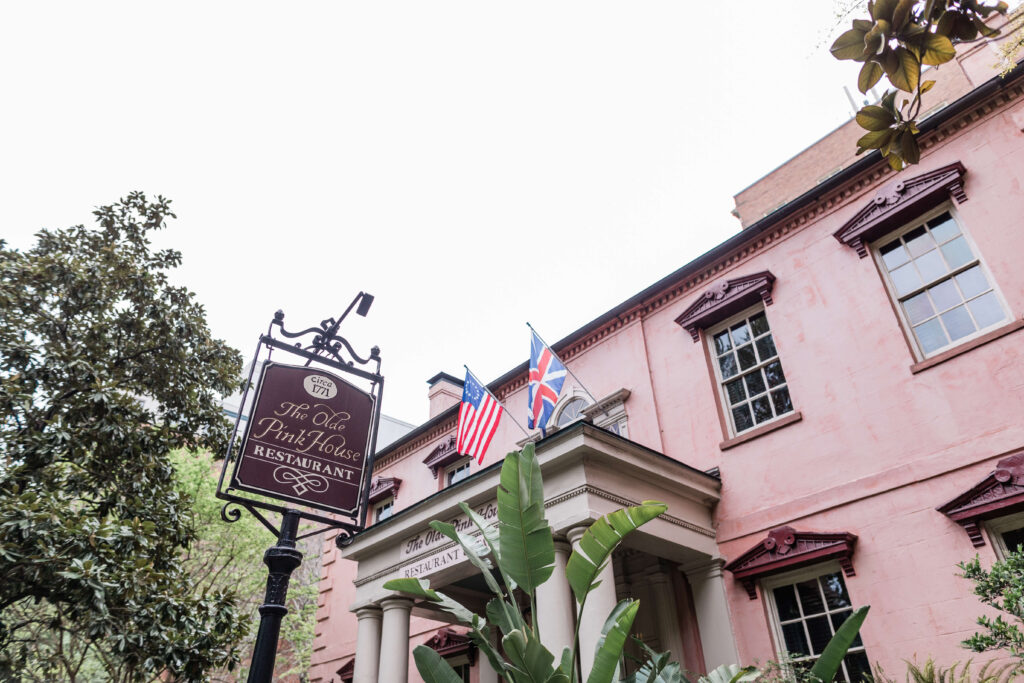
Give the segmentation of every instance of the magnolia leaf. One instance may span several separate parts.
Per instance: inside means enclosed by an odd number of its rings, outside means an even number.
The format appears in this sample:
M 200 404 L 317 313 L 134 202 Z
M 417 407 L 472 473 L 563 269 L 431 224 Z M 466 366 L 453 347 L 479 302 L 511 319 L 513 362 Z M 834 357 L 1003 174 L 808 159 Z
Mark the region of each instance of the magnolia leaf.
M 879 149 L 889 142 L 892 138 L 895 132 L 891 129 L 884 129 L 886 130 L 874 131 L 869 132 L 857 141 L 858 148 L 858 154 L 870 149 Z
M 911 11 L 917 0 L 899 0 L 894 10 L 892 18 L 892 25 L 894 29 L 898 31 L 904 27 L 910 19 Z
M 891 22 L 898 3 L 897 0 L 876 0 L 870 8 L 872 18 L 877 22 L 882 21 Z
M 887 129 L 896 122 L 896 117 L 887 110 L 882 107 L 873 105 L 869 105 L 864 107 L 857 113 L 856 118 L 857 123 L 866 130 L 871 131 L 881 131 Z
M 935 66 L 952 60 L 956 55 L 956 51 L 950 39 L 942 34 L 925 34 L 922 44 L 923 48 L 921 59 L 923 64 Z
M 911 165 L 919 163 L 920 159 L 920 152 L 918 144 L 914 135 L 910 130 L 905 130 L 900 137 L 900 149 L 902 158 L 906 163 Z
M 920 93 L 923 94 L 929 91 L 935 84 L 935 80 L 927 80 L 922 83 L 920 87 Z
M 883 70 L 880 64 L 873 61 L 866 61 L 862 67 L 858 79 L 858 88 L 861 93 L 865 93 L 875 85 L 880 79 L 883 74 Z
M 859 58 L 865 53 L 865 39 L 866 31 L 854 28 L 843 33 L 836 39 L 830 48 L 830 52 L 836 59 L 843 60 L 854 60 Z
M 911 53 L 908 49 L 901 46 L 896 48 L 895 52 L 897 63 L 897 67 L 893 73 L 888 73 L 890 82 L 897 88 L 906 92 L 912 92 L 916 89 L 920 73 L 920 63 L 915 55 Z

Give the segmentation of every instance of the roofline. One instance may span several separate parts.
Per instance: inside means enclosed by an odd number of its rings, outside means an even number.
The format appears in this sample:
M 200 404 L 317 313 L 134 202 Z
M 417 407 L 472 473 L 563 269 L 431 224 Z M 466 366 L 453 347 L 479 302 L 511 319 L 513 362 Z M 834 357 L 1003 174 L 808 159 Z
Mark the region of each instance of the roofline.
M 464 386 L 464 380 L 458 378 L 445 372 L 442 371 L 425 381 L 431 386 L 442 380 L 460 386 Z
M 677 282 L 716 261 L 807 206 L 819 200 L 821 196 L 842 186 L 883 160 L 879 151 L 875 150 L 800 195 L 679 268 L 616 306 L 550 345 L 555 352 L 571 345 L 579 338 L 615 319 Z M 1005 77 L 995 76 L 919 124 L 920 135 L 927 134 L 976 104 L 1024 77 L 1024 59 Z M 456 414 L 458 403 L 419 426 L 378 454 L 376 458 L 389 454 L 410 440 Z M 487 388 L 493 392 L 528 369 L 529 361 L 524 361 L 488 384 Z

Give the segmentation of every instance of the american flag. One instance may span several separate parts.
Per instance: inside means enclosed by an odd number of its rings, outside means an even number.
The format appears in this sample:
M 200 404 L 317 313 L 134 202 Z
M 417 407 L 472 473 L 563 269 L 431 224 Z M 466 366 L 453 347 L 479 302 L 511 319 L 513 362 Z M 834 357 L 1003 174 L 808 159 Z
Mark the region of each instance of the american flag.
M 567 369 L 531 327 L 531 348 L 528 393 L 529 412 L 528 417 L 528 427 L 541 429 L 543 433 L 553 411 L 566 376 Z
M 458 453 L 471 456 L 481 463 L 498 425 L 503 409 L 502 405 L 484 387 L 467 368 L 463 393 L 458 420 L 456 447 Z

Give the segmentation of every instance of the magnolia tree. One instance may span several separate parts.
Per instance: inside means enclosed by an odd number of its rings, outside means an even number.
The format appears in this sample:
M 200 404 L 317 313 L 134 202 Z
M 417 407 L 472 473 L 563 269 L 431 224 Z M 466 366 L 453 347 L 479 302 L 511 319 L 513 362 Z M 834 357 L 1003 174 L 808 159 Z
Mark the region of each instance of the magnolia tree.
M 595 652 L 579 652 L 579 623 L 589 595 L 600 583 L 598 577 L 625 536 L 667 511 L 664 503 L 645 500 L 641 505 L 620 509 L 594 522 L 583 535 L 565 567 L 566 578 L 575 597 L 577 626 L 572 646 L 555 655 L 542 643 L 539 626 L 523 617 L 516 595 L 521 593 L 530 604 L 530 614 L 536 614 L 536 589 L 552 577 L 555 557 L 552 531 L 544 515 L 544 495 L 540 468 L 532 443 L 519 452 L 508 453 L 503 463 L 497 492 L 498 527 L 491 526 L 463 502 L 459 506 L 475 526 L 475 533 L 459 533 L 451 523 L 432 521 L 431 527 L 461 546 L 467 558 L 480 572 L 494 596 L 486 605 L 486 615 L 478 615 L 443 593 L 431 589 L 427 580 L 413 578 L 395 579 L 383 586 L 432 603 L 469 628 L 468 634 L 494 670 L 508 683 L 576 683 L 581 656 L 593 658 L 587 683 L 610 683 L 617 673 L 623 649 L 640 605 L 634 598 L 621 601 L 607 617 Z M 832 681 L 868 610 L 864 606 L 847 619 L 810 672 L 819 680 Z M 649 657 L 627 680 L 631 683 L 681 683 L 686 681 L 679 665 L 666 653 L 656 653 L 644 647 Z M 421 645 L 412 651 L 416 666 L 425 683 L 461 683 L 461 678 L 435 650 Z M 728 664 L 701 678 L 702 683 L 736 683 L 755 680 L 761 673 L 753 668 Z M 500 646 L 492 644 L 496 636 Z
M 857 155 L 876 148 L 895 170 L 901 170 L 905 164 L 918 164 L 920 152 L 916 137 L 924 95 L 935 84 L 934 80 L 921 78 L 925 66 L 939 66 L 956 58 L 956 44 L 968 43 L 995 37 L 1001 33 L 989 25 L 992 14 L 1007 15 L 1007 2 L 985 3 L 974 0 L 871 0 L 866 5 L 867 17 L 854 19 L 851 28 L 838 37 L 831 47 L 831 53 L 838 59 L 863 63 L 858 78 L 858 89 L 865 94 L 884 77 L 894 89 L 888 91 L 878 104 L 864 106 L 855 117 L 858 124 L 867 131 L 858 141 Z M 1023 39 L 1019 33 L 1005 48 L 1004 60 L 1012 65 L 1012 60 Z

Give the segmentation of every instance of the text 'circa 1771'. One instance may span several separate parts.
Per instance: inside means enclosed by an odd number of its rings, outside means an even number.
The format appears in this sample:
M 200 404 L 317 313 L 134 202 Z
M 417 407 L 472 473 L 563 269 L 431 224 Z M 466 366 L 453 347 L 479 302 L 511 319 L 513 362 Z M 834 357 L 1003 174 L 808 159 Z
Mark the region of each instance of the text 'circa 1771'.
M 373 411 L 373 397 L 337 377 L 318 369 L 267 363 L 264 368 L 253 407 L 248 420 L 240 458 L 234 476 L 236 488 L 294 501 L 345 514 L 354 514 L 358 508 Z

